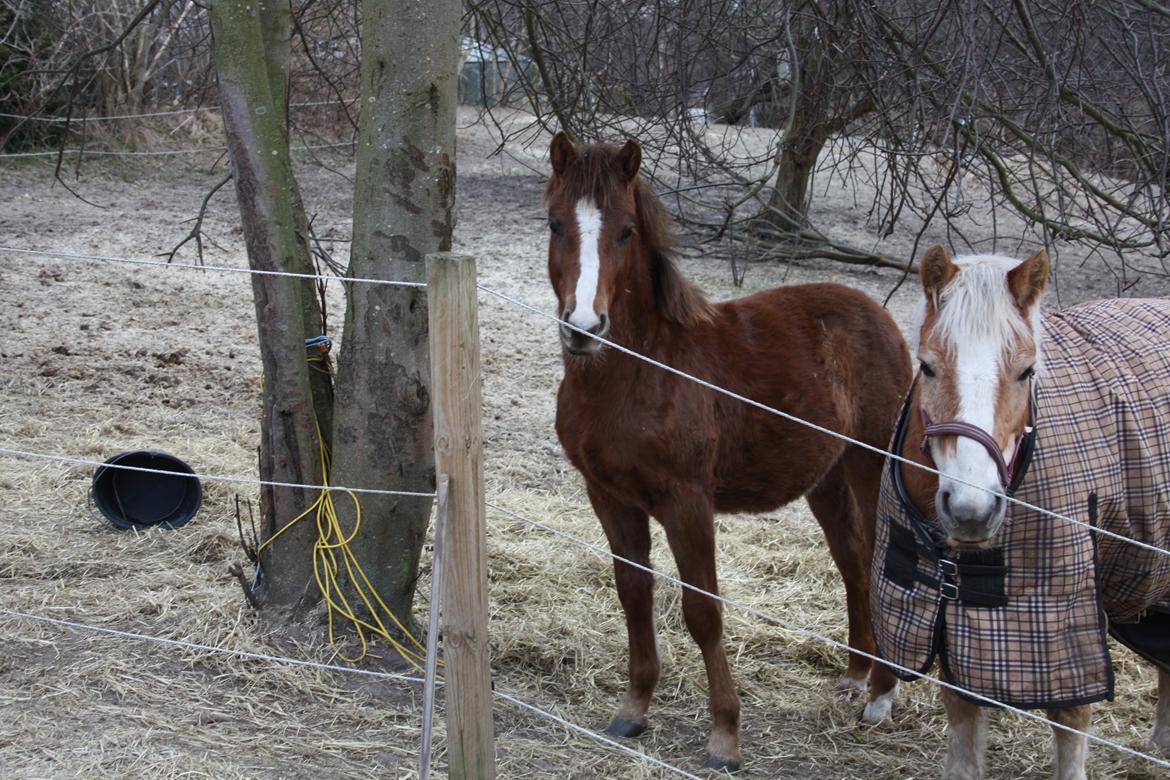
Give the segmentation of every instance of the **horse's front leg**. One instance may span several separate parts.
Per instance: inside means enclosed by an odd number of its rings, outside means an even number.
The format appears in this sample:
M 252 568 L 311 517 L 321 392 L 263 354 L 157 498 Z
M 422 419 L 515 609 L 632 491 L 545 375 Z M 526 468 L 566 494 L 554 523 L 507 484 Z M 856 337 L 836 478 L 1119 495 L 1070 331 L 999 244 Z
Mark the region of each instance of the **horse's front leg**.
M 1086 737 L 1081 734 L 1075 734 L 1060 728 L 1053 727 L 1054 751 L 1053 780 L 1086 780 L 1085 766 L 1088 746 Z M 1049 719 L 1054 722 L 1085 733 L 1090 725 L 1091 706 L 1087 705 L 1072 707 L 1046 710 Z
M 634 737 L 642 733 L 647 725 L 647 713 L 651 697 L 660 674 L 660 663 L 657 651 L 653 611 L 653 574 L 616 560 L 614 564 L 615 585 L 626 619 L 629 652 L 628 669 L 628 687 L 623 703 L 606 729 L 609 735 L 624 737 Z M 590 485 L 587 491 L 595 511 L 600 520 L 614 554 L 649 568 L 651 547 L 648 514 L 623 504 Z
M 873 555 L 875 515 L 881 477 L 881 460 L 859 450 L 848 451 L 806 496 L 809 507 L 823 530 L 830 552 L 844 583 L 848 616 L 849 646 L 868 654 L 850 653 L 847 670 L 838 683 L 837 691 L 865 691 L 869 676 L 869 697 L 861 716 L 862 722 L 874 725 L 890 721 L 893 701 L 897 680 L 889 669 L 881 664 L 872 664 L 868 656 L 876 653 L 870 608 L 870 566 Z
M 1159 669 L 1159 676 L 1158 699 L 1153 733 L 1151 739 L 1152 747 L 1161 751 L 1165 756 L 1170 756 L 1170 672 Z
M 986 768 L 986 756 L 987 715 L 984 708 L 963 699 L 952 690 L 943 687 L 941 694 L 948 720 L 947 733 L 947 750 L 943 774 L 944 780 L 983 780 Z
M 682 595 L 684 618 L 689 631 L 701 650 L 707 674 L 709 690 L 709 708 L 712 722 L 706 767 L 737 772 L 742 760 L 739 745 L 740 702 L 734 686 L 722 641 L 721 603 L 686 587 Z M 718 594 L 715 558 L 715 537 L 713 500 L 696 490 L 681 489 L 675 493 L 656 515 L 663 525 L 682 580 L 695 587 L 713 594 Z

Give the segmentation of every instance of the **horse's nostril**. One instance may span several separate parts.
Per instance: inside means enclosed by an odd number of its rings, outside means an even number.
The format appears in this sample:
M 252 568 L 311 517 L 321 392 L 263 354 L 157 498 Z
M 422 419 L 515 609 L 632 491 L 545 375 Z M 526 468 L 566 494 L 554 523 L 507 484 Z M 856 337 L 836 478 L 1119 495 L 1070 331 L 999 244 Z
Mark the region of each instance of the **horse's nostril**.
M 943 509 L 946 514 L 951 515 L 951 509 L 950 505 L 951 493 L 949 490 L 943 490 L 941 496 Z
M 566 311 L 562 316 L 560 322 L 560 331 L 563 338 L 577 340 L 588 335 L 603 337 L 608 333 L 609 321 L 606 314 L 598 314 L 598 320 L 595 324 L 587 326 L 583 324 L 574 323 L 571 316 L 572 312 Z

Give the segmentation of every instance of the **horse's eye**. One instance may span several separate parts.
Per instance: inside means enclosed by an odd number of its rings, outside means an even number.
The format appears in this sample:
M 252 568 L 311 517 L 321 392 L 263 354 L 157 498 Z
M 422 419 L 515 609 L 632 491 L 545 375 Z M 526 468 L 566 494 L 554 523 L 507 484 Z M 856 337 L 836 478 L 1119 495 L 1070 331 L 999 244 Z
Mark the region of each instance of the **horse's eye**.
M 1034 376 L 1035 370 L 1034 366 L 1029 366 L 1026 370 L 1021 373 L 1018 378 L 1018 381 L 1023 382 L 1029 379 Z
M 618 237 L 619 244 L 625 244 L 633 234 L 634 230 L 633 226 L 626 226 L 621 232 Z
M 563 224 L 560 220 L 550 217 L 549 222 L 549 228 L 552 233 L 558 237 L 563 235 L 564 229 Z
M 929 378 L 935 377 L 935 373 L 932 367 L 924 361 L 920 361 L 920 367 L 921 373 L 925 376 Z

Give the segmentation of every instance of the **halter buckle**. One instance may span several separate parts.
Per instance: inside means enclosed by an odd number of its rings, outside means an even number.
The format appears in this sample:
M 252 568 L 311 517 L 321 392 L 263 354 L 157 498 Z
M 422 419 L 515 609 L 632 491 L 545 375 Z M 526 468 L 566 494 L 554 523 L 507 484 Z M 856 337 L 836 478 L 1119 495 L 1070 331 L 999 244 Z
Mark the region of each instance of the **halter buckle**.
M 941 597 L 945 600 L 952 601 L 958 600 L 959 596 L 959 586 L 957 580 L 959 572 L 958 566 L 956 562 L 941 557 L 938 562 L 939 582 L 939 589 Z

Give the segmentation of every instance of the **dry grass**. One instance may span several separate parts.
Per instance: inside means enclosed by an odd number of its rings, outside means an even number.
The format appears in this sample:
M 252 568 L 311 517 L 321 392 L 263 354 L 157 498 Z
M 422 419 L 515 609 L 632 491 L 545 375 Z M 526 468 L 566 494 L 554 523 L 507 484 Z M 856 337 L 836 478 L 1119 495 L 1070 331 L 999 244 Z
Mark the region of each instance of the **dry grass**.
M 360 677 L 167 647 L 3 618 L 0 630 L 0 766 L 4 777 L 412 777 L 422 707 L 413 688 Z M 251 476 L 254 472 L 257 356 L 249 287 L 244 277 L 0 257 L 0 283 L 5 293 L 0 446 L 100 459 L 128 448 L 169 449 L 203 473 Z M 226 566 L 239 557 L 232 516 L 235 487 L 208 481 L 200 517 L 178 532 L 116 533 L 87 509 L 88 468 L 5 458 L 0 461 L 0 607 L 207 644 L 328 661 L 320 634 L 276 644 L 247 608 Z M 831 692 L 845 659 L 839 651 L 728 609 L 726 642 L 744 705 L 744 778 L 916 778 L 937 776 L 944 725 L 933 689 L 922 683 L 904 687 L 892 728 L 859 727 L 859 705 Z M 624 627 L 607 560 L 496 512 L 489 512 L 492 660 L 497 688 L 591 728 L 603 726 L 623 692 L 625 659 Z M 488 500 L 597 544 L 605 544 L 578 479 L 561 454 L 552 427 L 559 362 L 554 332 L 541 321 L 484 296 L 481 300 Z M 101 166 L 79 185 L 108 209 L 87 207 L 50 186 L 49 167 L 31 164 L 0 170 L 6 244 L 132 257 L 169 249 L 218 172 Z M 721 588 L 728 597 L 837 639 L 845 639 L 843 593 L 808 509 L 800 502 L 763 517 L 721 517 L 718 538 Z M 545 308 L 551 299 L 544 280 L 540 182 L 526 171 L 545 164 L 532 153 L 488 159 L 492 141 L 481 128 L 461 128 L 458 248 L 477 254 L 483 283 Z M 661 583 L 656 594 L 663 674 L 647 734 L 632 745 L 700 775 L 707 724 L 704 677 L 700 657 L 681 622 L 679 588 Z M 500 702 L 495 710 L 501 778 L 658 778 L 666 774 Z M 1117 650 L 1119 702 L 1100 707 L 1095 722 L 1101 735 L 1141 749 L 1152 725 L 1154 676 L 1125 651 Z M 994 719 L 990 760 L 993 778 L 1047 777 L 1049 737 L 1045 728 L 1005 715 Z M 893 284 L 894 275 L 808 265 L 751 269 L 750 286 L 833 278 L 878 294 Z M 320 227 L 348 234 L 347 186 L 322 168 L 307 167 L 301 180 Z M 216 199 L 207 226 L 223 248 L 212 247 L 209 262 L 243 264 L 231 195 Z M 1094 747 L 1089 764 L 1094 778 L 1155 778 L 1158 771 L 1106 748 Z M 733 294 L 725 271 L 692 259 L 686 269 L 719 299 Z M 655 536 L 655 566 L 674 574 L 661 534 Z M 904 318 L 911 296 L 899 293 L 892 310 Z M 847 197 L 823 207 L 850 213 Z M 178 363 L 159 359 L 185 349 Z

